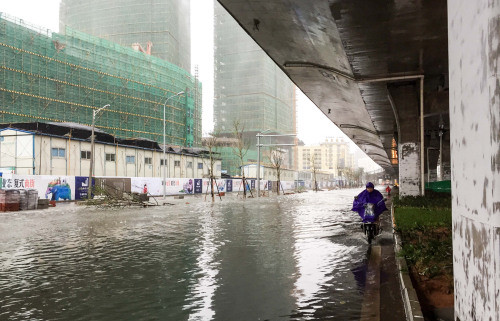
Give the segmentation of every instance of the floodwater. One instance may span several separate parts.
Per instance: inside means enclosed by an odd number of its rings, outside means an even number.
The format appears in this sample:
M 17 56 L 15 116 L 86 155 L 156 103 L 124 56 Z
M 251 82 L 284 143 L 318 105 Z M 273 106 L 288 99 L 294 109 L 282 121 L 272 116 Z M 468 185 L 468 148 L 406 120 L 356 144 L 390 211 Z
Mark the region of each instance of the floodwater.
M 349 211 L 353 197 L 360 190 L 338 190 L 329 192 L 307 193 L 269 198 L 238 200 L 232 195 L 212 204 L 199 198 L 187 198 L 170 206 L 143 209 L 101 210 L 68 205 L 48 210 L 0 214 L 0 320 L 325 320 L 360 320 L 368 246 L 361 232 L 357 214 Z

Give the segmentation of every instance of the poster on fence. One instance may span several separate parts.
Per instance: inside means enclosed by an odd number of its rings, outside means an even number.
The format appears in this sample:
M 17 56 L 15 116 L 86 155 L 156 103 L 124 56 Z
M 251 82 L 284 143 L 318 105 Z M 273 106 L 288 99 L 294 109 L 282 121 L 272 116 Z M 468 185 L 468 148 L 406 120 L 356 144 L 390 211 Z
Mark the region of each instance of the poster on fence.
M 75 176 L 28 175 L 4 174 L 2 181 L 2 189 L 37 189 L 39 198 L 44 199 L 48 199 L 57 201 L 68 200 L 75 200 Z
M 239 192 L 243 191 L 243 186 L 242 179 L 234 179 L 232 184 L 232 188 L 234 192 Z
M 216 180 L 217 186 L 217 188 L 219 192 L 226 192 L 226 180 L 224 179 L 218 179 Z
M 203 193 L 203 180 L 201 179 L 194 179 L 194 192 L 195 194 L 199 194 Z
M 89 183 L 88 185 L 89 180 L 88 177 L 75 176 L 75 200 L 80 200 L 87 199 L 88 197 L 88 191 Z M 92 186 L 96 185 L 95 184 L 95 180 L 96 179 L 92 178 Z
M 233 180 L 231 179 L 227 179 L 226 182 L 226 191 L 228 192 L 232 192 L 233 190 Z
M 167 178 L 165 183 L 166 187 L 166 194 L 169 195 L 188 194 L 201 193 L 200 188 L 202 188 L 202 179 L 184 178 Z M 163 194 L 163 178 L 137 177 L 131 178 L 132 182 L 131 189 L 133 193 L 147 193 L 151 195 L 157 196 Z M 199 182 L 197 187 L 196 182 Z
M 294 183 L 294 181 L 282 181 L 281 183 L 283 191 L 284 190 L 293 190 L 295 188 Z

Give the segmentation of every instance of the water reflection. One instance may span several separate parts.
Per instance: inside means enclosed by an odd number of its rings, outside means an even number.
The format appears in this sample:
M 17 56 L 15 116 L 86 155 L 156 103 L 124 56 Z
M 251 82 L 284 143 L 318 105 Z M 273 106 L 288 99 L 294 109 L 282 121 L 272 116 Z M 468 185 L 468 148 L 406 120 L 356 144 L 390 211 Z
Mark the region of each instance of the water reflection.
M 212 207 L 201 211 L 198 231 L 199 237 L 199 252 L 197 260 L 197 271 L 193 275 L 194 283 L 189 292 L 191 296 L 186 298 L 185 309 L 194 311 L 189 316 L 189 320 L 212 320 L 214 316 L 213 299 L 215 292 L 218 286 L 216 278 L 218 274 L 218 264 L 216 260 L 216 255 L 219 250 L 219 246 L 216 242 L 216 237 L 220 225 Z
M 356 191 L 334 191 L 246 201 L 226 199 L 214 205 L 195 200 L 166 208 L 132 209 L 105 212 L 72 206 L 55 210 L 24 213 L 7 213 L 0 215 L 0 320 L 40 319 L 45 320 L 315 320 L 329 319 L 359 320 L 361 296 L 353 269 L 364 261 L 367 246 L 361 235 L 355 214 L 349 212 L 349 203 Z
M 322 199 L 322 206 L 318 207 L 314 202 L 305 202 L 295 209 L 296 256 L 299 276 L 295 284 L 296 289 L 297 309 L 291 319 L 302 320 L 321 320 L 336 317 L 342 320 L 359 320 L 361 308 L 360 294 L 357 290 L 356 282 L 351 271 L 352 267 L 365 257 L 362 248 L 366 247 L 356 231 L 359 224 L 346 205 L 350 199 L 350 195 L 337 194 L 336 197 Z

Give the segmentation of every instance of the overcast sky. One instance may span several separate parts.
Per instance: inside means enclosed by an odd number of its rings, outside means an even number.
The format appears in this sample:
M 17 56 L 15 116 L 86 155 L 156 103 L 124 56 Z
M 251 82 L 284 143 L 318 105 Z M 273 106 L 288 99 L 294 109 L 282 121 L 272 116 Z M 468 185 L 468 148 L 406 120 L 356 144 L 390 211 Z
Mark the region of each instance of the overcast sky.
M 200 79 L 203 85 L 203 132 L 207 134 L 213 127 L 213 44 L 213 0 L 191 0 L 191 15 L 192 44 L 191 48 L 192 64 L 192 71 L 194 75 L 194 66 L 198 64 Z M 322 142 L 327 137 L 343 137 L 349 140 L 313 103 L 298 90 L 297 101 L 298 123 L 298 137 L 308 145 Z M 59 0 L 0 0 L 0 11 L 22 19 L 30 23 L 48 28 L 54 31 L 58 31 L 59 9 Z M 351 143 L 353 152 L 355 145 Z

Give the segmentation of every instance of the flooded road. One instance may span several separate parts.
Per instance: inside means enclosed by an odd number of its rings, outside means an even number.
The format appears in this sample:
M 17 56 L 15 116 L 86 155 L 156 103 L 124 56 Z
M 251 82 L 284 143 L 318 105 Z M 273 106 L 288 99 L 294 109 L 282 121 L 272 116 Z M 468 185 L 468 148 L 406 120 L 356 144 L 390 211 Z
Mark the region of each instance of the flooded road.
M 60 206 L 50 210 L 0 214 L 0 320 L 326 320 L 360 320 L 365 283 L 368 245 L 362 234 L 357 214 L 349 210 L 353 197 L 361 190 L 342 190 L 328 192 L 308 193 L 270 198 L 239 200 L 229 196 L 214 204 L 193 198 L 187 198 L 173 206 L 139 209 L 111 210 L 105 211 L 74 206 Z

